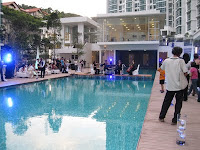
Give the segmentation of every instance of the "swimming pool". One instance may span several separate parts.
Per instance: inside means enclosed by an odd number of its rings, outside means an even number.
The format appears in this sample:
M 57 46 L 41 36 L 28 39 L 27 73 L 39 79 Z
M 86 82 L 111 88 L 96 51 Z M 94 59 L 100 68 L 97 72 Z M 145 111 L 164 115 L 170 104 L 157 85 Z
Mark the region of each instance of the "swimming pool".
M 151 92 L 153 81 L 110 80 L 84 79 L 78 79 L 69 77 L 24 85 L 0 89 L 0 150 L 84 150 L 135 150 L 137 145 L 144 119 Z

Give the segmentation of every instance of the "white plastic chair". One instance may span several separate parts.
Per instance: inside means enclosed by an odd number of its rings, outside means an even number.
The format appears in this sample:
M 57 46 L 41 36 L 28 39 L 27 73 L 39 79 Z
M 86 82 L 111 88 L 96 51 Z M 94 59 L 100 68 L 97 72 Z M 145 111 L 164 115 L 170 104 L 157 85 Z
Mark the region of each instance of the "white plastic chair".
M 30 76 L 31 75 L 27 72 L 17 72 L 16 75 L 16 77 L 23 78 L 29 78 Z
M 53 70 L 55 69 L 51 70 L 51 73 L 54 74 L 59 74 L 60 72 L 61 71 L 57 69 Z
M 140 64 L 138 64 L 137 69 L 132 72 L 132 75 L 138 75 L 139 74 L 139 70 Z
M 95 74 L 95 71 L 93 67 L 93 64 L 90 65 L 91 70 L 91 74 Z

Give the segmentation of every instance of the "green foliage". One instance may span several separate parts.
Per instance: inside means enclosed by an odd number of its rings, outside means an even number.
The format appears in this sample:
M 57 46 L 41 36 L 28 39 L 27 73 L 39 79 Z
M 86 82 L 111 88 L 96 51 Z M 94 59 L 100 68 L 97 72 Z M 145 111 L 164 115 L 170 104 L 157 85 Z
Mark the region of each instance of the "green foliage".
M 65 13 L 62 11 L 63 12 L 59 12 L 58 14 L 60 18 L 74 17 L 78 17 L 81 16 L 76 14 L 70 13 Z
M 61 24 L 60 19 L 57 13 L 52 13 L 48 16 L 47 20 L 48 18 L 47 25 L 47 29 L 52 28 L 55 30 L 61 30 Z
M 85 54 L 85 52 L 83 50 L 84 45 L 79 43 L 75 43 L 77 44 L 74 44 L 74 48 L 77 48 L 77 50 L 74 54 L 78 55 L 78 57 L 79 57 Z
M 50 14 L 54 11 L 53 10 L 50 6 L 49 8 L 43 9 L 41 10 L 49 14 Z
M 48 53 L 43 53 L 45 54 L 41 54 L 40 57 L 45 59 L 49 59 L 50 57 Z
M 53 49 L 53 44 L 51 43 L 49 38 L 43 38 L 41 42 L 41 46 L 44 47 L 45 53 L 46 53 L 48 49 Z
M 53 31 L 53 35 L 49 38 L 51 43 L 53 43 L 53 48 L 54 52 L 53 53 L 55 59 L 55 49 L 59 47 L 61 44 L 60 37 L 59 39 L 61 28 L 62 28 L 59 16 L 58 17 L 58 13 L 54 12 L 55 13 L 51 13 L 48 17 L 47 24 L 47 29 L 52 29 Z
M 35 32 L 33 31 L 39 31 L 39 27 L 45 26 L 44 25 L 44 24 L 41 19 L 37 18 L 34 17 L 23 12 L 18 11 L 11 9 L 7 7 L 3 7 L 3 11 L 4 15 L 3 17 L 8 20 L 9 20 L 10 24 L 11 23 L 14 30 L 23 31 L 23 30 Z
M 1 25 L 0 28 L 0 42 L 3 43 L 1 42 L 5 40 L 5 36 L 7 36 L 5 34 L 6 30 L 5 25 Z
M 15 49 L 16 52 L 19 56 L 20 54 L 19 58 L 23 56 L 26 51 L 24 50 L 29 50 L 34 48 L 40 45 L 40 27 L 44 26 L 44 24 L 41 19 L 36 18 L 23 12 L 18 11 L 11 9 L 7 7 L 3 7 L 2 10 L 4 14 L 3 16 L 6 22 L 5 24 L 7 27 L 8 25 L 10 29 L 7 31 L 3 33 L 6 34 L 5 37 L 9 37 L 8 40 L 8 45 Z
M 23 4 L 18 6 L 23 9 L 27 9 L 38 8 L 34 6 L 30 6 Z

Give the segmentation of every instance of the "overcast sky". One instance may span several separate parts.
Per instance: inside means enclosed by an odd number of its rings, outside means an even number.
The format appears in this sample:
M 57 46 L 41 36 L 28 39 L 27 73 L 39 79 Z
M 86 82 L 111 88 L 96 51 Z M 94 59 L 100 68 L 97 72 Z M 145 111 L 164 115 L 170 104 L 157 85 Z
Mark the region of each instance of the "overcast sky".
M 14 1 L 18 4 L 24 4 L 32 6 L 35 6 L 39 8 L 46 8 L 50 7 L 55 10 L 63 11 L 66 13 L 74 13 L 83 16 L 91 17 L 95 17 L 98 14 L 105 14 L 106 12 L 106 0 L 2 0 L 2 2 L 9 2 Z

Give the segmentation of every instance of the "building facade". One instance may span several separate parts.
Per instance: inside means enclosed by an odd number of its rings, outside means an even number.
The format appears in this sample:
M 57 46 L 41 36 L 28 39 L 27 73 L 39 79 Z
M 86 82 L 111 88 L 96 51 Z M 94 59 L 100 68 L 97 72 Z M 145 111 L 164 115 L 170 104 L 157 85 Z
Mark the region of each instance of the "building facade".
M 165 14 L 163 14 L 156 10 L 151 10 L 147 11 L 122 13 L 113 13 L 98 15 L 94 19 L 98 24 L 99 26 L 97 34 L 97 38 L 98 40 L 97 45 L 99 46 L 98 50 L 93 49 L 92 55 L 93 61 L 97 62 L 102 63 L 106 60 L 113 64 L 116 64 L 118 60 L 121 60 L 127 67 L 134 59 L 136 64 L 140 64 L 141 68 L 157 68 L 158 58 L 158 51 L 160 35 L 160 31 L 164 26 L 164 18 Z
M 96 33 L 98 25 L 95 21 L 87 17 L 70 17 L 68 18 L 61 18 L 61 22 L 62 26 L 61 35 L 62 42 L 61 47 L 60 49 L 56 49 L 56 57 L 63 57 L 68 60 L 70 59 L 73 63 L 73 60 L 86 60 L 87 64 L 88 67 L 92 62 L 92 43 L 96 43 L 97 41 L 96 37 Z M 81 51 L 83 55 L 79 55 Z

